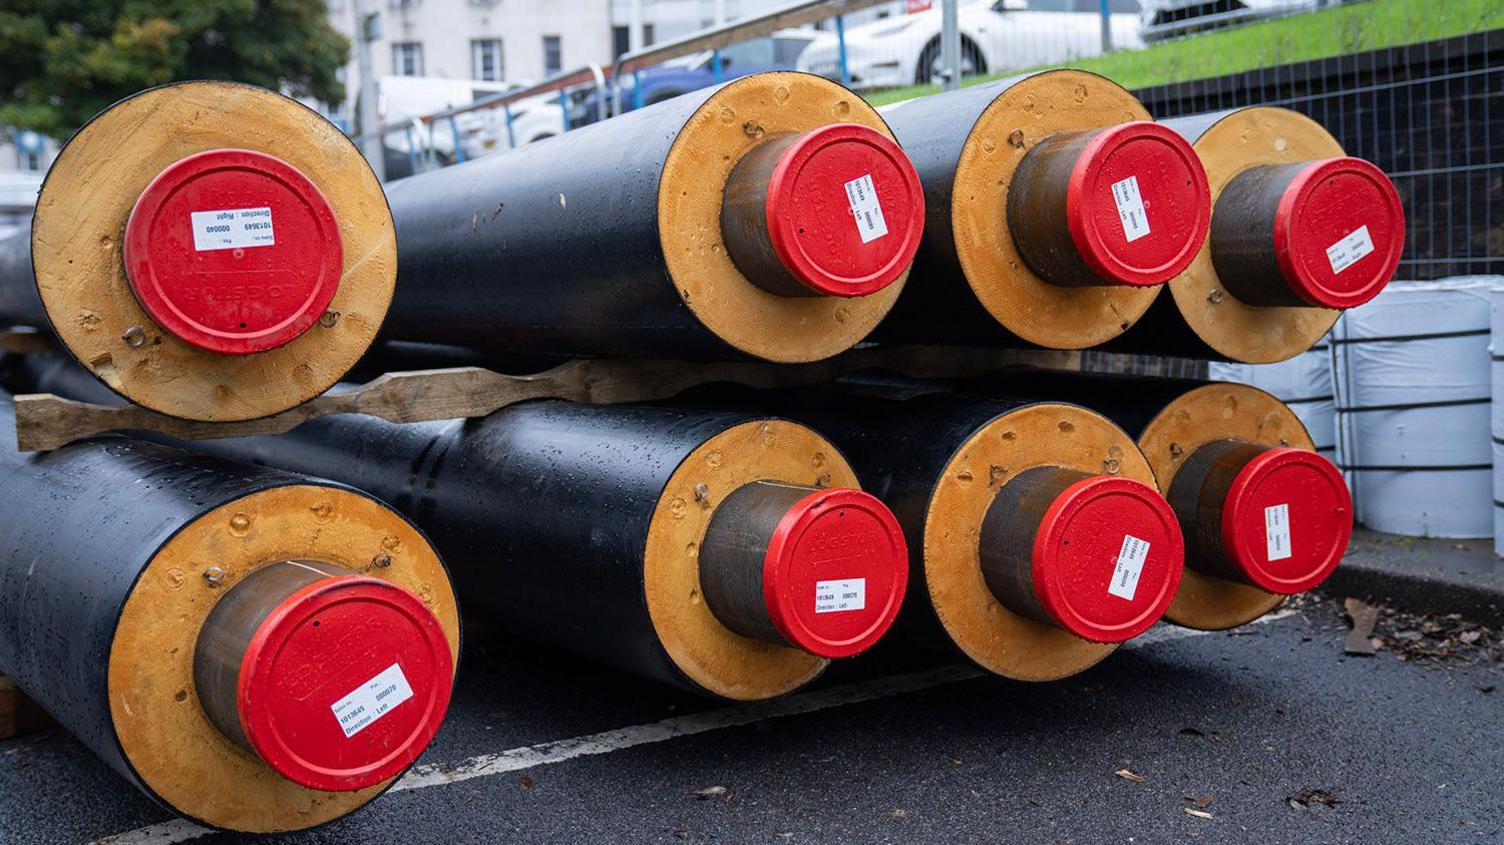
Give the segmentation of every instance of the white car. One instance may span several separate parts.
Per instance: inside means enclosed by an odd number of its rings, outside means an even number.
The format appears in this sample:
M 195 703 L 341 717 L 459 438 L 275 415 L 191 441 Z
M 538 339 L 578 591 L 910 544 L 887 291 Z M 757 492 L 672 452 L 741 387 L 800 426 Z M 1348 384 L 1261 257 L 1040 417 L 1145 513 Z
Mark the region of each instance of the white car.
M 1069 0 L 964 0 L 958 12 L 963 77 L 1063 63 L 1102 53 L 1101 18 L 1097 12 L 1058 11 L 1077 7 Z M 853 87 L 865 90 L 939 81 L 942 72 L 940 40 L 943 13 L 938 2 L 927 10 L 852 27 L 845 32 L 847 66 Z M 825 33 L 801 53 L 798 69 L 840 80 L 838 40 L 833 33 Z M 1110 29 L 1114 49 L 1141 47 L 1139 16 L 1131 11 L 1110 14 Z
M 388 133 L 382 142 L 389 152 L 389 175 L 396 169 L 421 171 L 456 162 L 456 146 L 466 159 L 513 146 L 521 146 L 564 132 L 563 108 L 556 95 L 542 95 L 511 104 L 511 130 L 502 108 L 483 108 L 427 123 L 419 118 L 491 98 L 521 87 L 521 83 L 493 82 L 445 78 L 389 76 L 378 80 L 378 118 L 385 126 L 402 126 L 401 130 Z
M 1344 0 L 1140 0 L 1143 38 L 1152 42 L 1222 26 L 1230 26 L 1340 5 Z

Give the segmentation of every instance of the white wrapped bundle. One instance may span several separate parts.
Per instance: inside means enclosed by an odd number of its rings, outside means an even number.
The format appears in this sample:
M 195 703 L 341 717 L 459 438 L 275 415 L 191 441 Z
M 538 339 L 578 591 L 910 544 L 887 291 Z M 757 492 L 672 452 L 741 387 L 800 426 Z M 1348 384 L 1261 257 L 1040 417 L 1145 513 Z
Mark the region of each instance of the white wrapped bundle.
M 1404 535 L 1455 538 L 1492 537 L 1493 459 L 1490 443 L 1491 386 L 1489 368 L 1490 288 L 1504 282 L 1498 277 L 1461 277 L 1434 282 L 1396 282 L 1368 304 L 1346 313 L 1332 331 L 1333 379 L 1337 403 L 1338 460 L 1352 487 L 1359 522 L 1375 530 Z

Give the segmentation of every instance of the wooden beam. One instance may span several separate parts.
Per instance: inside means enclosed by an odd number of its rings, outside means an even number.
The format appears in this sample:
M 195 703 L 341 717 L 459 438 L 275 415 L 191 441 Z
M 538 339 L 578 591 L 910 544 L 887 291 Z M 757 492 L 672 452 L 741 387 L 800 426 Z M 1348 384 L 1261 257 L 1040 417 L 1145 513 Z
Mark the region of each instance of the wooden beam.
M 172 418 L 133 405 L 105 406 L 65 399 L 47 393 L 15 396 L 17 446 L 20 451 L 47 451 L 77 440 L 112 431 L 149 431 L 184 440 L 283 434 L 308 420 L 335 414 L 364 414 L 399 423 L 485 416 L 516 402 L 546 398 L 604 404 L 661 401 L 697 385 L 723 381 L 758 387 L 781 387 L 825 383 L 860 369 L 883 368 L 918 378 L 977 376 L 1004 366 L 1026 364 L 1063 369 L 1079 369 L 1080 353 L 943 347 L 887 347 L 855 350 L 826 361 L 795 366 L 755 362 L 706 364 L 664 360 L 597 359 L 575 360 L 534 375 L 507 375 L 472 367 L 387 374 L 352 390 L 328 393 L 281 414 L 245 422 L 209 423 Z

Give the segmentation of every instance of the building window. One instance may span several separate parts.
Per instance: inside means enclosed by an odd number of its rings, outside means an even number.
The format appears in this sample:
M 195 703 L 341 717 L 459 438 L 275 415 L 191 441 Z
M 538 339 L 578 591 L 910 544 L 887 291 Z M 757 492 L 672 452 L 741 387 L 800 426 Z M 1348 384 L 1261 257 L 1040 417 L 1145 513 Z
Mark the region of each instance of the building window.
M 655 33 L 654 24 L 646 22 L 643 26 L 643 46 L 645 47 L 653 45 L 655 41 Z
M 630 29 L 626 26 L 614 26 L 612 31 L 613 45 L 613 57 L 619 57 L 630 51 Z
M 393 56 L 393 74 L 400 76 L 422 76 L 424 72 L 423 67 L 423 53 L 421 44 L 410 42 L 400 42 L 392 44 Z
M 501 81 L 504 77 L 503 45 L 500 39 L 472 40 L 472 72 L 474 80 Z
M 544 69 L 545 75 L 551 75 L 559 73 L 562 69 L 562 52 L 561 37 L 557 35 L 543 35 Z

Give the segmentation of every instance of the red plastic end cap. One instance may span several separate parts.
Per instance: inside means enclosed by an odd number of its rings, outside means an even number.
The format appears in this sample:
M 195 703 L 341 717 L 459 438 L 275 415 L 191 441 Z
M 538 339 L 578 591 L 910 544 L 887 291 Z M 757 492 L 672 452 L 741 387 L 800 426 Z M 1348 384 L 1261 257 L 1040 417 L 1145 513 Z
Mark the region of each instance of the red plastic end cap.
M 873 496 L 852 488 L 816 491 L 798 501 L 780 520 L 769 543 L 764 562 L 764 596 L 773 625 L 787 642 L 816 656 L 834 658 L 853 656 L 872 646 L 888 631 L 900 608 L 908 580 L 908 551 L 902 531 L 892 512 Z
M 307 331 L 326 311 L 337 290 L 343 270 L 342 241 L 332 208 L 317 187 L 294 167 L 272 156 L 248 150 L 218 149 L 186 157 L 159 173 L 138 199 L 126 224 L 123 247 L 127 277 L 135 297 L 152 319 L 170 334 L 192 345 L 215 353 L 240 355 L 266 351 L 287 344 Z
M 913 261 L 924 227 L 924 201 L 919 177 L 908 157 L 895 142 L 876 130 L 856 124 L 834 124 L 808 132 L 786 150 L 773 171 L 767 191 L 766 220 L 770 242 L 781 264 L 796 280 L 820 295 L 852 297 L 874 294 L 897 280 Z
M 1144 632 L 1163 616 L 1178 589 L 1184 562 L 1184 542 L 1178 521 L 1167 501 L 1151 486 L 1126 478 L 1096 476 L 1079 481 L 1066 488 L 1047 509 L 1036 534 L 1032 570 L 1036 593 L 1046 613 L 1062 628 L 1088 641 L 1103 643 L 1123 642 Z
M 1190 144 L 1175 131 L 1151 121 L 1123 123 L 1100 131 L 1085 147 L 1073 168 L 1067 191 L 1066 211 L 1071 238 L 1083 261 L 1103 280 L 1133 286 L 1155 286 L 1169 281 L 1189 266 L 1207 238 L 1211 211 L 1209 183 L 1203 166 Z
M 1274 594 L 1293 594 L 1313 589 L 1331 574 L 1346 551 L 1353 529 L 1353 508 L 1349 490 L 1335 465 L 1314 452 L 1293 448 L 1271 448 L 1251 459 L 1234 477 L 1222 509 L 1223 548 L 1233 566 L 1253 585 Z
M 1297 296 L 1315 306 L 1335 309 L 1356 307 L 1376 297 L 1395 274 L 1405 242 L 1405 217 L 1398 191 L 1381 169 L 1362 159 L 1345 157 L 1312 162 L 1291 181 L 1278 203 L 1273 231 L 1276 260 L 1287 283 Z
M 415 595 L 384 581 L 361 576 L 337 576 L 311 584 L 281 602 L 258 627 L 244 656 L 238 680 L 238 705 L 243 731 L 254 751 L 279 774 L 303 786 L 324 791 L 354 791 L 378 784 L 400 773 L 424 751 L 443 721 L 451 695 L 453 668 L 450 645 L 437 618 Z

